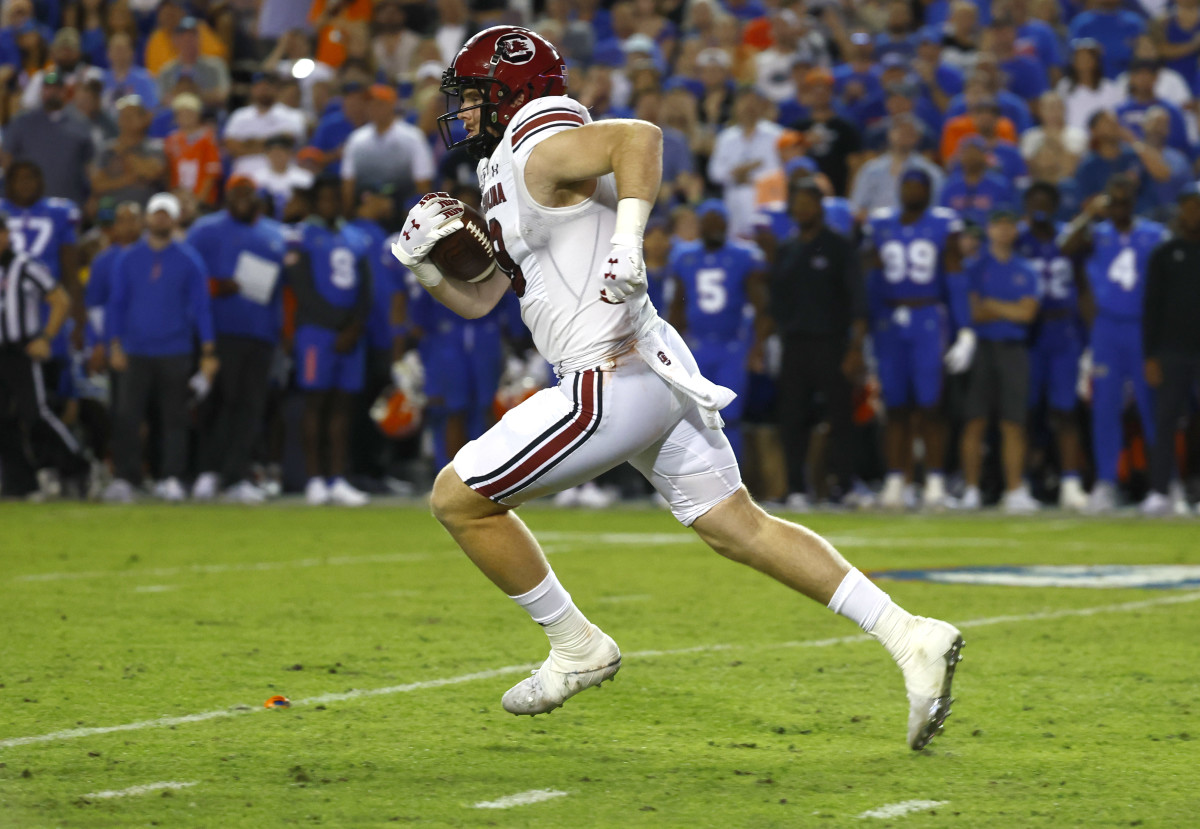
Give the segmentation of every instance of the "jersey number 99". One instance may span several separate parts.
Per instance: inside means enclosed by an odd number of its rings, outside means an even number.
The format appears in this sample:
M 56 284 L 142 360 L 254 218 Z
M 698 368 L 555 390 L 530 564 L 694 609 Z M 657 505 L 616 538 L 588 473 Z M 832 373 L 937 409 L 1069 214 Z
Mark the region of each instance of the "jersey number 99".
M 926 239 L 917 239 L 907 244 L 895 240 L 885 243 L 879 251 L 885 279 L 891 283 L 899 283 L 905 280 L 906 276 L 915 284 L 927 284 L 933 281 L 938 266 L 938 250 L 932 242 Z

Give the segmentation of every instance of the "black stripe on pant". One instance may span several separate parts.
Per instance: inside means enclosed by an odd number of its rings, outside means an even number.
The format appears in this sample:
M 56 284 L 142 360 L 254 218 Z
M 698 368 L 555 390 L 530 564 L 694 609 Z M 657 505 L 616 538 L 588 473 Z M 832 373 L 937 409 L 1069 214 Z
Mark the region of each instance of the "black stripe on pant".
M 0 420 L 15 419 L 21 432 L 22 449 L 33 469 L 55 468 L 64 475 L 77 475 L 87 468 L 76 439 L 48 406 L 41 364 L 33 360 L 25 351 L 23 345 L 0 345 Z
M 159 357 L 130 355 L 121 382 L 114 427 L 114 464 L 116 477 L 134 483 L 140 481 L 142 458 L 141 426 L 145 419 L 152 399 L 157 403 L 161 424 L 162 446 L 162 478 L 183 478 L 186 472 L 187 452 L 189 380 L 192 372 L 193 358 L 190 354 Z

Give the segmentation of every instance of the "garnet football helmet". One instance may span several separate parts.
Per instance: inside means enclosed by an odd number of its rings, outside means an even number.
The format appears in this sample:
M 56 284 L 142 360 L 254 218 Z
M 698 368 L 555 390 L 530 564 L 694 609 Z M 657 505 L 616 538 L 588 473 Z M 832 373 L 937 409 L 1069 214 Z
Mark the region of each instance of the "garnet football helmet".
M 567 90 L 567 68 L 558 50 L 542 36 L 525 28 L 513 26 L 495 26 L 476 34 L 462 47 L 449 67 L 443 72 L 441 90 L 447 97 L 447 112 L 438 118 L 439 129 L 448 148 L 466 146 L 475 158 L 488 157 L 499 142 L 499 136 L 489 133 L 489 125 L 501 133 L 523 105 L 536 98 L 563 95 Z M 480 133 L 456 141 L 451 131 L 461 112 L 480 109 Z M 462 95 L 466 89 L 475 89 L 482 95 L 482 103 L 467 107 L 462 106 Z

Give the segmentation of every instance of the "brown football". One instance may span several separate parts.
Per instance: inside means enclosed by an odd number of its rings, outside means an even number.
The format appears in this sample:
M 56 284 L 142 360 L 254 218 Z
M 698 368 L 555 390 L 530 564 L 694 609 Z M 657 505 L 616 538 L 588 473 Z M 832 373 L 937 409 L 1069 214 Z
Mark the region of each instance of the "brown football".
M 469 205 L 464 204 L 465 211 L 463 227 L 437 242 L 429 254 L 430 259 L 446 278 L 473 283 L 485 280 L 492 274 L 496 264 L 485 218 L 475 209 Z

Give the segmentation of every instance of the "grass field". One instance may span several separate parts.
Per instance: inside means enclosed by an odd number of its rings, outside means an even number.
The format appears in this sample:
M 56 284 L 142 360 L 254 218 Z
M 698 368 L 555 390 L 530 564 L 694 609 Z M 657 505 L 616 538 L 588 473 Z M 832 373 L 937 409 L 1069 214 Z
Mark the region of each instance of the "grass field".
M 904 746 L 906 706 L 899 671 L 854 625 L 713 554 L 661 511 L 633 510 L 600 513 L 524 511 L 579 605 L 619 641 L 626 659 L 616 682 L 582 695 L 548 717 L 515 719 L 500 708 L 500 695 L 546 654 L 544 634 L 473 569 L 421 507 L 375 507 L 361 511 L 9 504 L 0 512 L 0 827 L 499 826 L 503 827 L 1046 826 L 1195 826 L 1200 812 L 1200 591 L 990 586 L 883 580 L 900 604 L 962 624 L 968 645 L 955 686 L 958 701 L 945 733 L 924 753 Z M 997 564 L 1200 564 L 1200 523 L 818 515 L 805 518 L 865 570 Z M 262 702 L 276 693 L 292 698 L 292 709 L 267 711 Z

